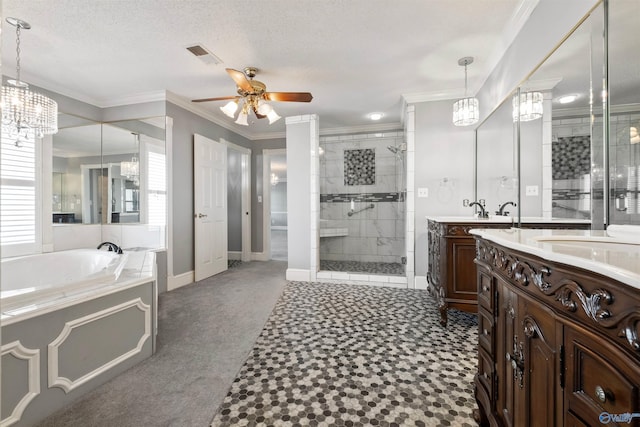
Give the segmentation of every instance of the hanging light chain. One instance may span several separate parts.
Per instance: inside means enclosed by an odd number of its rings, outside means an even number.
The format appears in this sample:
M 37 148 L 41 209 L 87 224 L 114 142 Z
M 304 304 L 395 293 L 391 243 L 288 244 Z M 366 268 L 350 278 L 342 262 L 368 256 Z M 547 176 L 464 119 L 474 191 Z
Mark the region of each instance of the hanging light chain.
M 20 51 L 21 53 L 20 44 L 20 35 L 21 25 L 16 25 L 16 81 L 20 83 Z

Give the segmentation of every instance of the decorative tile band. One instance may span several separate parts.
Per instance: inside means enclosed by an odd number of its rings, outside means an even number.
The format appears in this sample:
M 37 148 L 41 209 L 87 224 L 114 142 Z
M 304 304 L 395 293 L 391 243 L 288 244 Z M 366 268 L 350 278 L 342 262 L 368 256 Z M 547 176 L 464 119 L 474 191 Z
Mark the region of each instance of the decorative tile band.
M 357 202 L 405 202 L 405 192 L 384 192 L 382 193 L 336 193 L 320 194 L 320 203 L 348 203 L 352 201 Z
M 591 192 L 587 192 L 579 190 L 573 189 L 566 189 L 560 190 L 555 188 L 552 192 L 552 200 L 577 200 L 584 199 L 590 197 Z

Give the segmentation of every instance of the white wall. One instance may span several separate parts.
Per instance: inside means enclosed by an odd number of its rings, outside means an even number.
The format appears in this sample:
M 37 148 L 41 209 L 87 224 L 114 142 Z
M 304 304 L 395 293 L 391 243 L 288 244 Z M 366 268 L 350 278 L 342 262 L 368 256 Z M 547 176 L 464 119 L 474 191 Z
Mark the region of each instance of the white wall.
M 473 209 L 463 206 L 463 199 L 473 199 L 474 167 L 474 130 L 469 127 L 455 127 L 452 122 L 452 101 L 415 103 L 415 272 L 416 276 L 425 276 L 427 269 L 427 216 L 473 215 Z M 421 188 L 427 188 L 430 195 L 426 198 L 417 197 Z M 442 185 L 444 177 L 448 179 L 446 185 Z
M 318 236 L 317 229 L 319 217 L 319 212 L 318 158 L 317 154 L 319 139 L 318 119 L 316 115 L 286 117 L 287 163 L 287 177 L 288 247 L 288 259 L 287 280 L 314 280 L 318 262 Z

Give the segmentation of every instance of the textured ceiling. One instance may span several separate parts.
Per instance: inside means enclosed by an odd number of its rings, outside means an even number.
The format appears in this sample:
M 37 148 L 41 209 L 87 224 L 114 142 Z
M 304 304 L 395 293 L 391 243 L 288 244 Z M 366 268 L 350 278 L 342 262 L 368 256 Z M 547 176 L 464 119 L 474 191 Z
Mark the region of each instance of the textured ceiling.
M 235 95 L 235 85 L 223 69 L 255 66 L 260 70 L 257 79 L 265 83 L 270 91 L 309 91 L 315 96 L 311 103 L 273 103 L 280 116 L 319 114 L 322 133 L 371 126 L 366 114 L 377 111 L 386 115 L 370 129 L 397 126 L 401 121 L 402 95 L 414 94 L 445 97 L 463 96 L 465 71 L 456 63 L 462 56 L 475 56 L 475 62 L 469 66 L 469 93 L 477 90 L 517 30 L 514 26 L 525 10 L 535 4 L 537 0 L 324 0 L 202 1 L 180 0 L 3 0 L 3 15 L 27 20 L 33 27 L 22 35 L 22 78 L 30 83 L 101 106 L 119 105 L 152 98 L 165 90 L 185 99 Z M 249 138 L 260 138 L 285 131 L 284 119 L 270 126 L 265 120 L 253 119 L 249 127 L 237 126 L 219 111 L 222 101 L 197 105 Z M 3 21 L 2 54 L 3 75 L 15 75 L 15 29 Z M 184 48 L 195 43 L 203 44 L 224 62 L 218 65 L 204 64 Z

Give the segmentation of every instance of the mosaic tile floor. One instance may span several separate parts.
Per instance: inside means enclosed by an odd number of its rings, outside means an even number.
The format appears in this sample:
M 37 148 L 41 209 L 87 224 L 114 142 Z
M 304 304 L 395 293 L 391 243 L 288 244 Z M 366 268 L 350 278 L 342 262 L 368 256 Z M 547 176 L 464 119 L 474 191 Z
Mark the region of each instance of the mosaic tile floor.
M 279 300 L 248 358 L 238 374 L 212 422 L 212 426 L 296 426 L 301 425 L 324 426 L 476 426 L 471 415 L 475 405 L 472 382 L 476 366 L 477 322 L 475 315 L 451 310 L 447 329 L 438 324 L 439 315 L 426 291 L 334 284 L 290 282 Z
M 405 265 L 398 263 L 368 262 L 350 261 L 340 261 L 320 260 L 320 270 L 333 271 L 353 272 L 374 274 L 395 275 L 405 275 Z
M 230 260 L 229 258 L 228 263 L 228 268 L 234 268 L 239 266 L 243 263 L 242 262 L 241 260 Z

